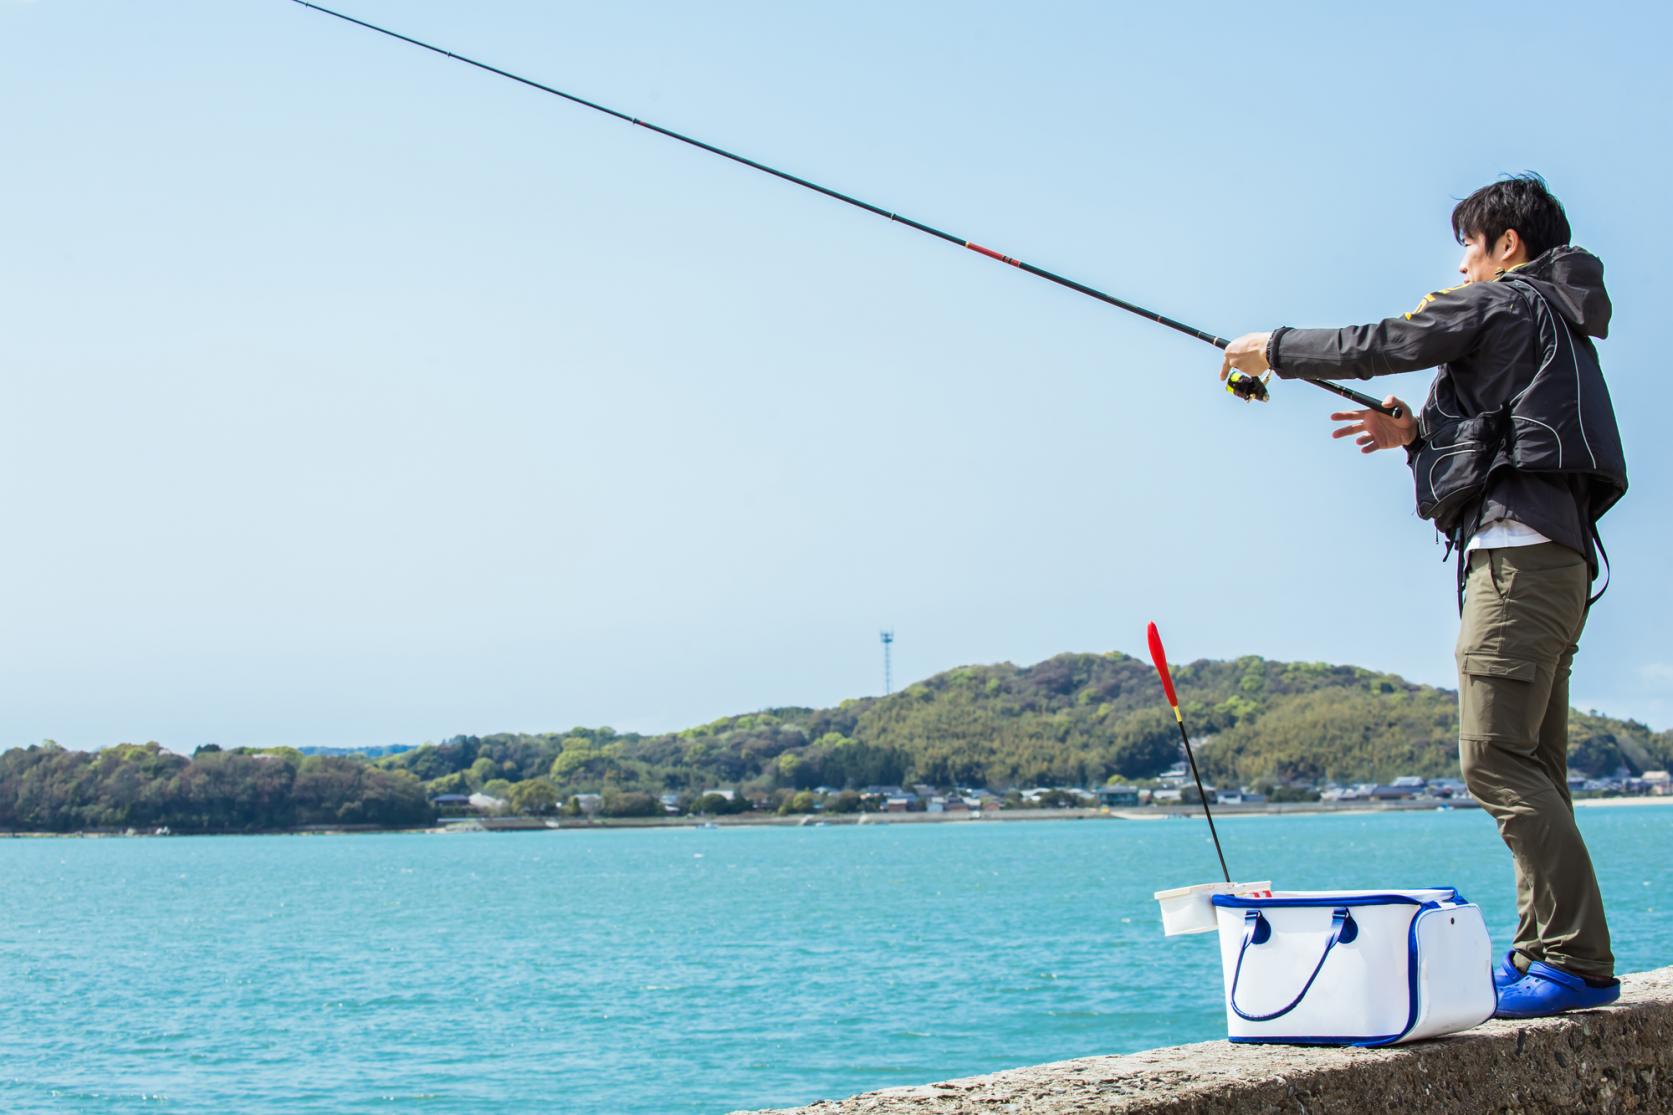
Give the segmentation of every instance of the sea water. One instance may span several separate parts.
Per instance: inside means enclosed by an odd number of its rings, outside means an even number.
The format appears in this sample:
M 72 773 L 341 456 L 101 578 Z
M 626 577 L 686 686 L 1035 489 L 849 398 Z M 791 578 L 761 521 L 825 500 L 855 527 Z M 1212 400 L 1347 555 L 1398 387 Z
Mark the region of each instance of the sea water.
M 1163 939 L 1152 891 L 1217 878 L 1217 862 L 1201 820 L 1100 820 L 472 834 L 0 840 L 0 1112 L 424 1112 L 707 1113 L 800 1102 L 1065 1058 L 1223 1037 L 1219 963 L 1212 935 Z M 1482 905 L 1501 949 L 1514 923 L 1511 862 L 1485 814 L 1458 812 L 1228 817 L 1218 822 L 1233 874 L 1290 889 L 1454 885 Z M 1623 972 L 1673 964 L 1673 903 L 1665 870 L 1673 844 L 1673 808 L 1580 809 L 1603 888 Z

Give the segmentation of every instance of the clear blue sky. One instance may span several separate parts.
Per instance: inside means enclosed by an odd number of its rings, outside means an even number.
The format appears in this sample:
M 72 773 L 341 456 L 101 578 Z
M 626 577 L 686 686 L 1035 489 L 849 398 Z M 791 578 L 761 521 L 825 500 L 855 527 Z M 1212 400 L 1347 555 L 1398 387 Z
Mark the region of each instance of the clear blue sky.
M 587 723 L 656 731 L 774 704 L 825 704 L 882 689 L 878 628 L 894 627 L 899 681 L 969 662 L 1031 662 L 1064 650 L 1143 652 L 1144 622 L 1157 620 L 1177 660 L 1247 654 L 1359 664 L 1452 685 L 1453 573 L 1413 509 L 1404 461 L 1329 441 L 1331 396 L 1293 384 L 1260 409 L 1222 394 L 1211 348 L 886 222 L 595 114 L 278 0 L 0 0 L 3 264 L 0 268 L 0 743 L 369 744 Z M 1672 19 L 1661 5 L 1401 8 L 862 2 L 831 5 L 339 0 L 351 12 L 733 148 L 1228 335 L 1279 324 L 1339 325 L 1398 313 L 1455 278 L 1451 202 L 1504 171 L 1541 170 L 1568 207 L 1578 241 L 1605 259 L 1617 314 L 1603 353 L 1626 443 L 1634 489 L 1603 525 L 1617 580 L 1589 624 L 1574 678 L 1575 704 L 1673 726 L 1667 347 Z M 1379 381 L 1416 400 L 1427 375 Z

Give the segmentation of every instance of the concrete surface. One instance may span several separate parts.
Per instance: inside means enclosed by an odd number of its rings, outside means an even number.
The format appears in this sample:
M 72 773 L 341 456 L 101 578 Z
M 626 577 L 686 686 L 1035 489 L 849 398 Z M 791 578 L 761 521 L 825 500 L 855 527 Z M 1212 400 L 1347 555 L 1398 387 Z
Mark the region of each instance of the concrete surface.
M 1083 1115 L 1166 1112 L 1175 1115 L 1303 1115 L 1403 1113 L 1529 1115 L 1548 1112 L 1605 1113 L 1673 1113 L 1673 969 L 1624 976 L 1621 1002 L 1605 1009 L 1531 1021 L 1494 1021 L 1461 1035 L 1386 1049 L 1311 1048 L 1208 1042 L 1125 1055 L 1084 1058 L 915 1087 L 897 1088 L 775 1112 L 779 1115 Z

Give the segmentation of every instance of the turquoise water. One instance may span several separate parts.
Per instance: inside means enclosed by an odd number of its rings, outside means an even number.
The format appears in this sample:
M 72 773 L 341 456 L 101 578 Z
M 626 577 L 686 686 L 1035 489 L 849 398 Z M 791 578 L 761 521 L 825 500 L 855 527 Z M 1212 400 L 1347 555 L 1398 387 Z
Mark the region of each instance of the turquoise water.
M 678 1113 L 785 1104 L 1062 1058 L 1208 1039 L 1224 1035 L 1213 937 L 1162 938 L 1151 892 L 1216 877 L 1216 863 L 1201 821 L 1081 821 L 447 835 L 0 840 L 0 1112 L 453 1112 Z M 1234 873 L 1291 888 L 1456 885 L 1482 904 L 1501 942 L 1513 922 L 1509 858 L 1484 814 L 1447 813 L 1225 818 L 1220 829 Z M 1673 809 L 1582 809 L 1581 821 L 1599 866 L 1623 971 L 1673 964 L 1673 927 L 1663 875 L 1673 844 Z

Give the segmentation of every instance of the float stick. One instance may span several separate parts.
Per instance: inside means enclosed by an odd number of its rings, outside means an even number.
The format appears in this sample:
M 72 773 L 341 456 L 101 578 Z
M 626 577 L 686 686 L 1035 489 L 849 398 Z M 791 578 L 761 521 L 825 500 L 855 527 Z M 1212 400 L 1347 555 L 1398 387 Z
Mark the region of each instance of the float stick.
M 1175 716 L 1207 820 L 1225 880 L 1229 885 L 1231 881 L 1224 856 L 1188 736 L 1158 630 L 1152 621 L 1148 626 L 1148 639 L 1150 654 L 1159 673 L 1167 699 Z
M 813 191 L 926 234 L 954 244 L 1210 344 L 1223 350 L 1229 346 L 1228 340 L 1055 273 L 849 195 L 646 120 L 380 26 L 304 0 L 294 0 L 302 6 L 429 51 L 591 109 Z M 1334 383 L 1317 380 L 1305 381 L 1387 415 L 1394 413 L 1374 398 Z

